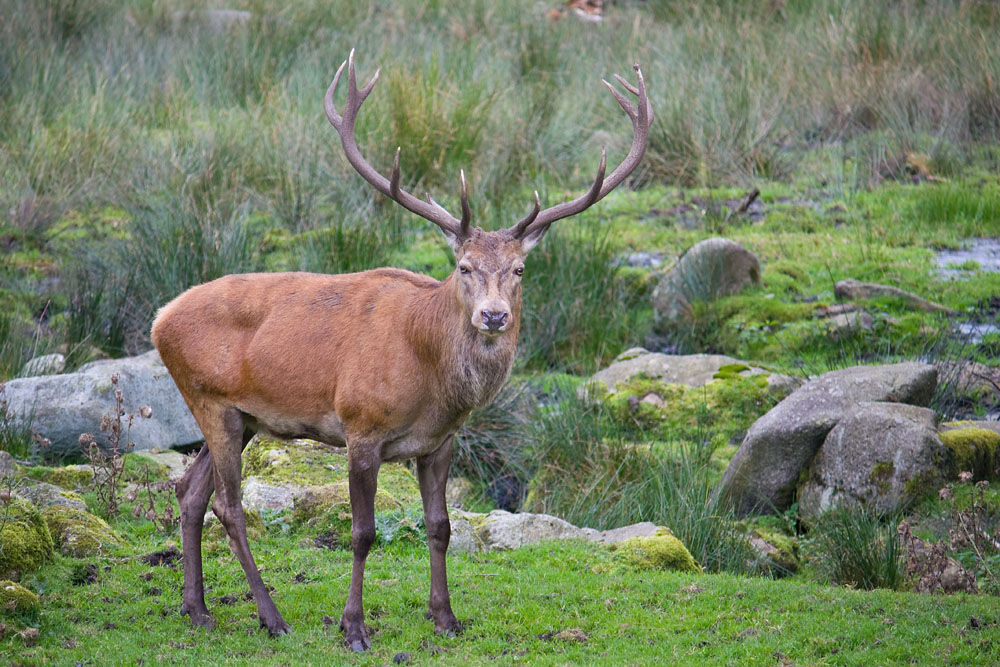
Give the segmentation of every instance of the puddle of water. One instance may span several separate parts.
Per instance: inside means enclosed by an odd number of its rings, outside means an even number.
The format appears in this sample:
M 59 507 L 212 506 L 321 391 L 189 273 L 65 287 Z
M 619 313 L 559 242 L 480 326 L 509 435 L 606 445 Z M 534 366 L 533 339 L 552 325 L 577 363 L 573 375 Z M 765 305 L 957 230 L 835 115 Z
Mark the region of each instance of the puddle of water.
M 977 263 L 980 270 L 992 272 L 1000 272 L 1000 238 L 988 238 L 984 239 L 973 239 L 966 242 L 960 250 L 942 250 L 936 255 L 939 276 L 951 278 L 968 278 L 972 275 L 971 271 L 964 270 L 950 267 L 960 266 L 971 261 Z
M 979 344 L 987 334 L 1000 333 L 1000 325 L 987 323 L 965 322 L 959 322 L 956 326 L 957 332 L 968 342 L 974 344 Z

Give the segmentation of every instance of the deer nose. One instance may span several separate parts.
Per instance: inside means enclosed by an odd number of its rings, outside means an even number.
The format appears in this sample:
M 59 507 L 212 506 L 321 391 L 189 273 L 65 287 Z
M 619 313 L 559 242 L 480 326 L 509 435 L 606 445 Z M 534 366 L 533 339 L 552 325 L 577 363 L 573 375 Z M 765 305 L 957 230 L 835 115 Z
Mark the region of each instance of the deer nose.
M 509 313 L 505 311 L 497 312 L 486 310 L 482 310 L 482 320 L 484 325 L 490 330 L 502 330 L 509 318 Z

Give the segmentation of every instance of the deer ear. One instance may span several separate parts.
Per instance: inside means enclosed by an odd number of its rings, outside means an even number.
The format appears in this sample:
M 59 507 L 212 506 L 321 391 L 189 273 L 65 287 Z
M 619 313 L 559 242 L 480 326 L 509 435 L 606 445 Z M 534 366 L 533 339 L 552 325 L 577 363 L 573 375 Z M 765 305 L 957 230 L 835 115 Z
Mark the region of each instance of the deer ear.
M 522 249 L 525 254 L 529 253 L 543 238 L 549 227 L 549 225 L 543 225 L 526 233 L 520 238 Z
M 456 258 L 460 258 L 462 250 L 462 245 L 467 237 L 463 235 L 457 234 L 450 230 L 440 227 L 441 230 L 454 253 Z

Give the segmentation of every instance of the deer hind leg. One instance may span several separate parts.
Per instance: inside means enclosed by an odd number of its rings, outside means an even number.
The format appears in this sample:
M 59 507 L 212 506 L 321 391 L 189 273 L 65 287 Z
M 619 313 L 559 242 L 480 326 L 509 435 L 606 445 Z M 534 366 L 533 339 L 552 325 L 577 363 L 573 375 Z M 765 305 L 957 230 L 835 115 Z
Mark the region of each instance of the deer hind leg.
M 209 499 L 214 489 L 214 479 L 213 460 L 207 447 L 202 447 L 195 460 L 188 468 L 175 487 L 180 509 L 184 576 L 181 613 L 190 617 L 193 625 L 214 628 L 214 620 L 205 605 L 201 546 L 203 522 Z
M 364 621 L 363 600 L 362 594 L 365 562 L 376 535 L 374 516 L 374 503 L 377 485 L 377 476 L 381 458 L 381 448 L 378 443 L 370 444 L 349 441 L 348 447 L 349 489 L 352 512 L 352 536 L 353 556 L 352 573 L 348 597 L 339 625 L 345 636 L 344 643 L 353 651 L 359 652 L 369 649 L 371 644 Z
M 446 554 L 450 538 L 450 525 L 445 498 L 445 489 L 452 453 L 452 437 L 448 437 L 438 449 L 429 455 L 417 459 L 417 472 L 424 512 L 430 557 L 431 583 L 427 618 L 434 620 L 435 632 L 442 634 L 453 634 L 460 631 L 461 625 L 452 612 L 446 574 Z
M 241 458 L 243 439 L 243 418 L 234 407 L 222 407 L 215 411 L 216 418 L 211 420 L 209 427 L 199 419 L 214 461 L 214 474 L 215 496 L 211 507 L 228 533 L 231 548 L 241 564 L 257 605 L 260 627 L 266 627 L 272 636 L 290 633 L 290 628 L 278 611 L 263 582 L 248 545 L 244 513 L 241 502 Z

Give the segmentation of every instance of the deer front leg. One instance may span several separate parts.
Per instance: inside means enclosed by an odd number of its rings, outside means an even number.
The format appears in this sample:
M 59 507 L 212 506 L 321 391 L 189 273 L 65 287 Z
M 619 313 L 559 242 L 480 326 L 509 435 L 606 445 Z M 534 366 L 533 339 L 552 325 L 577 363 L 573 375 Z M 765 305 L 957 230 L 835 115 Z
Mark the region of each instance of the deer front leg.
M 371 644 L 364 621 L 363 598 L 363 583 L 365 562 L 376 535 L 374 509 L 378 471 L 381 460 L 381 446 L 349 441 L 348 456 L 349 487 L 352 516 L 353 565 L 348 597 L 339 625 L 345 636 L 344 643 L 353 651 L 360 652 L 369 649 Z
M 452 612 L 446 574 L 446 554 L 450 539 L 450 526 L 445 497 L 445 490 L 452 453 L 453 436 L 449 436 L 436 451 L 417 460 L 417 472 L 424 512 L 430 557 L 431 584 L 427 618 L 433 619 L 436 633 L 453 634 L 460 631 L 460 624 Z

